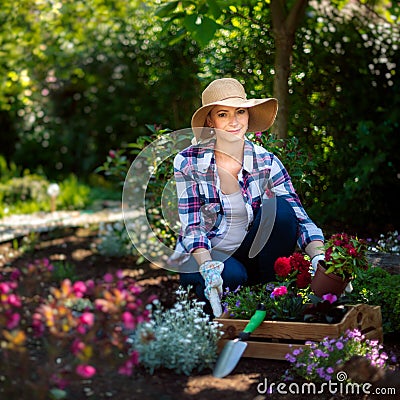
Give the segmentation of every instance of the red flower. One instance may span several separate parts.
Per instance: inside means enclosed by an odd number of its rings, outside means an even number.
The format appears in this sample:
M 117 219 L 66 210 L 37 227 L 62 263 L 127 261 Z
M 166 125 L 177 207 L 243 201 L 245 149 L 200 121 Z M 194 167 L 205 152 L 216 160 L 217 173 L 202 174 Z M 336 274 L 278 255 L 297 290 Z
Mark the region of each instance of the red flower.
M 306 260 L 302 254 L 300 253 L 293 253 L 290 257 L 290 264 L 293 270 L 301 272 L 308 272 L 310 268 L 310 262 Z
M 297 275 L 296 280 L 296 284 L 299 289 L 306 288 L 311 282 L 311 275 L 308 271 L 306 272 L 301 272 Z
M 290 258 L 288 257 L 280 257 L 275 261 L 274 268 L 275 272 L 278 276 L 286 278 L 292 271 L 292 268 L 290 262 Z

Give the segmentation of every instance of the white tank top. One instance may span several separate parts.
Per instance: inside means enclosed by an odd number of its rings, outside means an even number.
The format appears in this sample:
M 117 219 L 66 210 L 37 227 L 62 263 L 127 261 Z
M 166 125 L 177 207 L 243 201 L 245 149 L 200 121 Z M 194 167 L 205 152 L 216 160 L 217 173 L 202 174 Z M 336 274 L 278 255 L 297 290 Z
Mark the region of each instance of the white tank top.
M 224 211 L 227 221 L 227 228 L 223 236 L 217 236 L 211 239 L 212 248 L 227 252 L 235 251 L 239 247 L 247 232 L 248 221 L 248 217 L 244 201 L 241 192 L 239 191 L 228 195 L 221 194 L 221 198 Z

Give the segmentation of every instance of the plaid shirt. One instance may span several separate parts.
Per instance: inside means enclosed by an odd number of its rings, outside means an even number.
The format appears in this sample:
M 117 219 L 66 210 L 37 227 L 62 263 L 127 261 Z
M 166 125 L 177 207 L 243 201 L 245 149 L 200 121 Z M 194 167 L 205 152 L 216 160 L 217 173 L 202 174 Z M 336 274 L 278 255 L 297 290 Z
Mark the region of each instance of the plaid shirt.
M 203 144 L 193 145 L 178 153 L 174 160 L 174 172 L 176 183 L 178 199 L 178 206 L 181 228 L 175 252 L 170 259 L 171 264 L 181 264 L 189 258 L 189 254 L 199 247 L 211 250 L 211 239 L 217 235 L 224 235 L 227 225 L 222 202 L 220 197 L 221 189 L 214 154 L 215 139 Z M 264 198 L 270 198 L 275 195 L 285 198 L 291 205 L 297 217 L 299 227 L 298 238 L 298 246 L 303 249 L 313 240 L 324 240 L 322 231 L 314 224 L 305 211 L 294 189 L 289 175 L 278 157 L 246 139 L 244 147 L 244 156 L 242 169 L 237 176 L 247 211 L 249 228 Z

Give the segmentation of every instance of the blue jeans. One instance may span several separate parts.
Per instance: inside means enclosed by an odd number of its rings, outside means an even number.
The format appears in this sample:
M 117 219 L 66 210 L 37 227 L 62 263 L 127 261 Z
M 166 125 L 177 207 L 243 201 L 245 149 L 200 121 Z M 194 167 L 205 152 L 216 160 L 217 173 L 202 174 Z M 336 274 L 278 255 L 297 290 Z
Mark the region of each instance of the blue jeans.
M 275 280 L 274 263 L 278 257 L 290 256 L 295 250 L 298 232 L 298 222 L 294 211 L 288 202 L 284 198 L 276 197 L 277 198 L 264 201 L 254 219 L 253 224 L 240 246 L 231 256 L 222 258 L 221 253 L 211 252 L 213 260 L 221 259 L 224 263 L 224 269 L 221 275 L 224 282 L 224 291 L 227 287 L 231 290 L 235 289 L 240 285 L 253 285 L 261 283 L 266 283 Z M 204 280 L 198 271 L 197 273 L 180 273 L 180 284 L 184 287 L 191 285 L 194 289 L 196 294 L 201 300 L 205 300 L 204 291 L 205 285 Z M 256 256 L 249 255 L 250 250 L 256 242 L 261 243 L 261 248 Z M 268 210 L 271 206 L 270 201 L 276 201 L 276 213 L 274 219 L 274 215 L 268 215 Z M 261 238 L 264 232 L 270 233 L 269 238 Z M 268 224 L 273 224 L 272 229 L 268 229 Z M 194 261 L 192 257 L 187 263 L 193 263 Z M 261 222 L 261 231 L 257 234 Z

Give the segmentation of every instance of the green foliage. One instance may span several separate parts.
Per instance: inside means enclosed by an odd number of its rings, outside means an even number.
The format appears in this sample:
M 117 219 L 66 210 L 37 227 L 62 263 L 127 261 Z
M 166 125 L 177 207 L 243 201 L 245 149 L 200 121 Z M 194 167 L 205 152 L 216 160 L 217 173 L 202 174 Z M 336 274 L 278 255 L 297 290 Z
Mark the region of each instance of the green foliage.
M 354 291 L 348 294 L 351 303 L 364 303 L 372 305 L 377 305 L 381 307 L 384 333 L 396 332 L 400 331 L 400 275 L 396 274 L 391 274 L 378 266 L 361 272 L 353 282 Z
M 400 216 L 392 196 L 387 195 L 387 187 L 394 191 L 400 184 L 395 166 L 400 163 L 399 154 L 392 149 L 399 147 L 398 123 L 399 117 L 398 74 L 394 73 L 398 60 L 398 48 L 392 44 L 399 38 L 399 32 L 394 25 L 386 24 L 380 20 L 367 18 L 362 11 L 350 19 L 333 8 L 329 18 L 323 10 L 310 13 L 298 37 L 291 79 L 293 117 L 290 122 L 290 131 L 303 132 L 302 143 L 310 152 L 320 154 L 322 159 L 315 171 L 317 179 L 314 189 L 316 201 L 310 212 L 320 223 L 352 228 L 353 232 L 367 232 L 379 229 L 385 231 L 400 223 Z
M 0 182 L 4 182 L 9 180 L 14 177 L 16 177 L 20 175 L 20 169 L 19 169 L 14 162 L 7 163 L 5 157 L 0 154 Z
M 57 203 L 61 209 L 83 209 L 89 204 L 90 196 L 90 187 L 85 184 L 81 183 L 75 175 L 69 175 L 66 179 L 60 182 L 60 193 L 57 199 Z
M 59 260 L 61 261 L 56 261 L 52 263 L 53 268 L 52 272 L 52 276 L 57 282 L 61 282 L 65 279 L 69 279 L 72 283 L 73 282 L 77 280 L 76 267 L 74 264 L 69 262 L 65 260 Z
M 0 73 L 3 78 L 0 83 L 0 150 L 7 163 L 0 161 L 1 182 L 20 175 L 22 170 L 39 171 L 52 180 L 60 180 L 72 173 L 84 179 L 105 159 L 110 148 L 117 151 L 146 133 L 145 124 L 150 123 L 177 128 L 188 126 L 191 114 L 198 105 L 201 90 L 211 79 L 227 76 L 237 77 L 245 84 L 249 97 L 271 97 L 276 73 L 273 59 L 276 53 L 269 2 L 203 0 L 199 2 L 153 1 L 148 2 L 116 0 L 112 3 L 100 0 L 89 3 L 81 0 L 61 3 L 4 0 L 0 12 L 0 19 L 4 28 L 0 34 Z M 303 153 L 311 156 L 315 166 L 311 172 L 289 171 L 293 179 L 304 183 L 295 185 L 311 216 L 321 224 L 339 224 L 354 231 L 397 229 L 400 219 L 394 196 L 386 196 L 386 187 L 397 190 L 400 182 L 397 176 L 399 137 L 399 103 L 397 66 L 399 58 L 397 22 L 400 14 L 397 2 L 370 2 L 380 17 L 368 12 L 364 5 L 352 19 L 340 12 L 343 1 L 336 1 L 331 10 L 317 2 L 310 3 L 302 27 L 297 30 L 289 81 L 290 111 L 289 136 L 298 138 Z M 35 205 L 26 203 L 24 211 L 32 211 Z M 295 2 L 288 2 L 286 11 Z
M 317 178 L 313 174 L 318 162 L 315 157 L 305 151 L 300 145 L 299 139 L 295 136 L 285 139 L 278 139 L 275 135 L 266 133 L 256 133 L 248 135 L 250 139 L 259 144 L 269 151 L 275 154 L 282 162 L 290 175 L 296 191 L 302 200 L 307 204 L 307 201 L 311 195 L 311 191 Z
M 238 319 L 250 319 L 256 311 L 259 304 L 261 303 L 267 308 L 270 303 L 269 299 L 271 292 L 271 285 L 266 287 L 263 285 L 251 286 L 253 287 L 247 286 L 240 287 L 231 290 L 227 288 L 223 295 L 223 302 L 224 312 L 229 314 L 230 317 Z M 268 308 L 266 313 L 269 313 Z
M 45 177 L 35 174 L 27 174 L 26 170 L 26 175 L 19 177 L 14 177 L 0 184 L 0 216 L 15 214 L 26 214 L 41 211 L 50 211 L 50 199 L 47 192 L 50 183 Z M 64 180 L 59 183 L 60 189 L 60 193 L 56 200 L 57 209 L 83 209 L 90 204 L 93 199 L 90 186 L 80 182 L 76 176 L 71 174 Z

